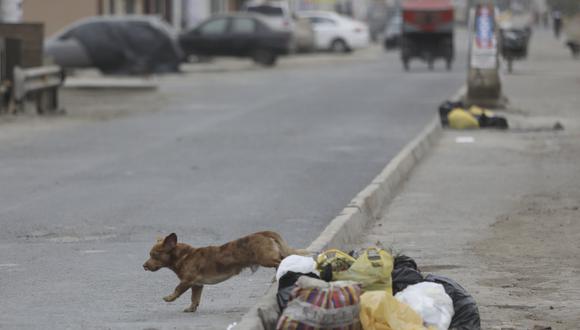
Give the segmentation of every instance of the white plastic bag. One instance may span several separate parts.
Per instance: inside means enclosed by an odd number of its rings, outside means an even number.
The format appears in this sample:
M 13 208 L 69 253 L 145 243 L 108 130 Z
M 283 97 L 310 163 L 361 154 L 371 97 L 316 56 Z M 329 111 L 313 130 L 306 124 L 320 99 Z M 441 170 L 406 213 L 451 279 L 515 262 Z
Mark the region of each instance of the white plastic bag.
M 448 330 L 454 313 L 453 301 L 450 296 L 445 292 L 444 288 L 441 284 L 429 282 L 422 282 L 417 284 L 409 286 L 405 289 L 395 295 L 395 298 L 401 302 L 408 304 L 411 308 L 421 316 L 425 326 L 434 326 L 439 330 Z
M 319 275 L 319 273 L 316 268 L 317 265 L 315 261 L 312 257 L 308 257 L 296 255 L 290 255 L 282 260 L 277 270 L 276 275 L 276 280 L 279 281 L 281 277 L 287 273 L 288 271 L 292 271 L 297 273 L 301 273 L 305 274 L 312 273 Z

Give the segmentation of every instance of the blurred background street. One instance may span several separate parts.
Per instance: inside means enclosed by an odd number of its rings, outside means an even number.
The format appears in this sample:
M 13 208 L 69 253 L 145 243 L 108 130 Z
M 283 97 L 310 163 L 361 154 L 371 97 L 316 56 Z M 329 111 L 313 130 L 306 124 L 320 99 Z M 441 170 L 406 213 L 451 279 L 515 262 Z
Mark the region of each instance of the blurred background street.
M 184 242 L 195 246 L 218 245 L 256 231 L 275 230 L 294 247 L 306 247 L 328 224 L 436 114 L 437 107 L 466 84 L 468 61 L 467 1 L 454 1 L 455 27 L 452 18 L 427 44 L 435 40 L 441 51 L 425 52 L 417 50 L 424 40 L 402 43 L 403 19 L 398 1 L 270 1 L 269 8 L 255 1 L 2 1 L 0 7 L 3 63 L 1 91 L 4 99 L 0 114 L 0 329 L 134 328 L 223 329 L 240 318 L 266 291 L 274 273 L 270 268 L 246 273 L 222 283 L 205 287 L 199 310 L 193 314 L 180 312 L 187 306 L 188 294 L 169 305 L 162 300 L 178 281 L 168 269 L 152 274 L 141 269 L 155 238 L 174 232 Z M 533 29 L 541 30 L 539 46 L 558 47 L 560 59 L 576 46 L 574 16 L 566 16 L 562 36 L 552 41 L 552 13 L 544 1 L 516 1 L 503 9 L 525 12 L 524 39 L 534 45 Z M 59 98 L 20 90 L 16 82 L 37 67 L 49 68 L 38 78 L 49 93 L 59 88 Z M 534 70 L 516 59 L 510 82 Z M 506 75 L 512 59 L 502 55 L 500 73 Z M 10 65 L 26 68 L 23 75 L 3 68 Z M 563 16 L 570 12 L 561 0 Z

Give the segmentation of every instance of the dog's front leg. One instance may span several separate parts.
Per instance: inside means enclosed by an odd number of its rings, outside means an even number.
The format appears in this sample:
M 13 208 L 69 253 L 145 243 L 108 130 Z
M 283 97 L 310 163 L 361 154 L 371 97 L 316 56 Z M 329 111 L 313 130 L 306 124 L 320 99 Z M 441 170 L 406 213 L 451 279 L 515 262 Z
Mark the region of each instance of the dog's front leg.
M 195 285 L 191 287 L 192 292 L 191 303 L 190 307 L 189 307 L 183 311 L 185 312 L 194 312 L 196 311 L 198 306 L 199 306 L 201 295 L 203 287 L 202 285 Z
M 170 302 L 174 301 L 178 298 L 186 291 L 193 286 L 190 282 L 185 282 L 181 281 L 177 286 L 172 294 L 167 296 L 162 299 L 166 301 L 166 302 Z

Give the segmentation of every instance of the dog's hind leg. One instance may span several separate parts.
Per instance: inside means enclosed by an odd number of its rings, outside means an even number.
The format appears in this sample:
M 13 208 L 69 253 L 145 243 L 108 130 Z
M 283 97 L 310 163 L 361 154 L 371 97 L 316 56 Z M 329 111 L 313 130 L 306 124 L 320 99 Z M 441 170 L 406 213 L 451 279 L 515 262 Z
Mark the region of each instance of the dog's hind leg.
M 194 312 L 198 309 L 197 308 L 199 305 L 203 287 L 202 285 L 195 285 L 191 287 L 192 293 L 191 299 L 191 303 L 190 307 L 186 308 L 183 312 Z

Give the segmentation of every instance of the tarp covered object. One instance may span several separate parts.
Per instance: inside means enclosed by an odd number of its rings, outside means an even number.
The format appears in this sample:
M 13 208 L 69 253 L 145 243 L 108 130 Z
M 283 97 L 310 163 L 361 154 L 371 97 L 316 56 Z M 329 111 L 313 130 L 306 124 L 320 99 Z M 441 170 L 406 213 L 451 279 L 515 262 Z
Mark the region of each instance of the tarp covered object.
M 125 74 L 162 73 L 178 71 L 181 56 L 180 52 L 170 34 L 155 23 L 154 19 L 144 19 L 137 20 L 108 20 L 96 21 L 81 25 L 70 31 L 69 37 L 77 39 L 86 49 L 94 65 L 104 73 Z

